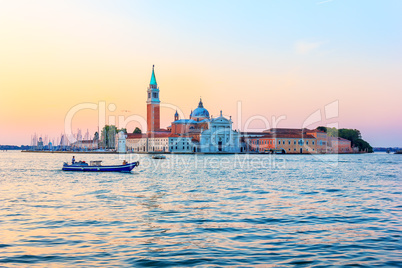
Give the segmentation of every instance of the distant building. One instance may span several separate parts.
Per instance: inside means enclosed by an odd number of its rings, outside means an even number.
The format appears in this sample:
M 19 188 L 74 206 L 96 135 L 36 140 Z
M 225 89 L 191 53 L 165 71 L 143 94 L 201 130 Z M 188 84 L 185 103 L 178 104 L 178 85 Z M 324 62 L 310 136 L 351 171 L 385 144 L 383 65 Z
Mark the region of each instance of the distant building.
M 312 130 L 306 130 L 306 134 L 313 136 L 316 138 L 316 147 L 317 153 L 327 153 L 328 141 L 327 133 L 316 129 Z
M 312 130 L 306 129 L 274 128 L 272 129 L 266 130 L 261 133 L 243 133 L 244 138 L 248 145 L 247 149 L 251 152 L 269 152 L 273 151 L 287 153 L 353 153 L 350 141 L 339 137 L 330 137 L 324 132 L 316 129 Z
M 261 153 L 267 153 L 274 152 L 292 154 L 313 154 L 317 153 L 317 144 L 316 139 L 313 135 L 308 134 L 302 129 L 271 129 L 266 131 L 265 131 L 260 135 L 250 135 L 249 133 L 247 138 L 246 138 L 248 146 L 248 151 L 252 152 Z
M 232 120 L 228 119 L 221 115 L 217 118 L 210 118 L 208 110 L 204 108 L 203 103 L 201 99 L 196 109 L 190 113 L 190 119 L 180 119 L 177 110 L 174 116 L 174 120 L 171 125 L 166 129 L 160 129 L 160 109 L 159 88 L 156 80 L 154 66 L 153 68 L 150 83 L 147 90 L 147 134 L 126 134 L 125 141 L 125 150 L 133 152 L 174 152 L 178 153 L 199 152 L 240 152 L 240 136 L 238 132 L 232 130 Z M 123 137 L 117 137 L 118 142 L 123 142 Z M 123 145 L 118 150 L 123 151 Z
M 75 142 L 70 145 L 70 150 L 79 150 L 88 151 L 95 150 L 99 148 L 99 145 L 97 140 L 80 140 Z
M 146 152 L 148 151 L 147 140 L 146 134 L 132 133 L 127 133 L 126 136 L 126 148 L 128 151 L 135 152 Z
M 233 123 L 231 119 L 228 119 L 222 116 L 222 110 L 220 116 L 216 118 L 211 119 L 208 125 L 208 129 L 202 131 L 201 136 L 200 144 L 201 152 L 220 152 L 237 153 L 241 152 L 240 139 L 240 134 L 236 131 L 232 130 L 232 125 Z
M 125 153 L 127 151 L 126 148 L 126 134 L 122 131 L 121 131 L 116 135 L 118 136 L 116 140 L 117 140 L 117 144 L 116 149 L 117 147 L 117 152 L 121 153 Z
M 244 152 L 265 153 L 277 152 L 295 154 L 338 153 L 352 153 L 350 141 L 339 138 L 328 137 L 326 133 L 320 130 L 280 128 L 274 128 L 259 132 L 248 133 L 244 132 L 240 133 L 232 129 L 232 120 L 223 116 L 221 111 L 218 117 L 212 118 L 209 112 L 204 106 L 201 98 L 197 107 L 191 112 L 188 119 L 180 119 L 177 110 L 174 115 L 174 119 L 170 126 L 165 129 L 160 129 L 160 91 L 156 79 L 153 65 L 150 83 L 147 89 L 147 132 L 143 134 L 133 134 L 117 135 L 117 152 L 123 152 L 127 151 L 134 152 L 161 152 L 184 153 L 240 153 Z
M 175 134 L 171 134 L 169 137 L 169 151 L 175 153 L 190 153 L 199 151 L 199 142 L 195 139 L 191 137 L 187 136 L 182 136 Z
M 177 112 L 176 112 L 174 121 L 171 126 L 171 134 L 169 137 L 169 150 L 172 152 L 182 152 L 227 153 L 236 153 L 241 151 L 240 146 L 240 136 L 238 132 L 232 130 L 232 120 L 224 117 L 221 112 L 219 117 L 211 119 L 208 110 L 204 106 L 202 100 L 200 99 L 198 106 L 195 110 L 191 112 L 189 119 L 179 119 Z
M 338 137 L 328 137 L 328 153 L 340 153 L 338 154 L 345 153 L 352 153 L 354 152 L 351 147 L 351 141 Z

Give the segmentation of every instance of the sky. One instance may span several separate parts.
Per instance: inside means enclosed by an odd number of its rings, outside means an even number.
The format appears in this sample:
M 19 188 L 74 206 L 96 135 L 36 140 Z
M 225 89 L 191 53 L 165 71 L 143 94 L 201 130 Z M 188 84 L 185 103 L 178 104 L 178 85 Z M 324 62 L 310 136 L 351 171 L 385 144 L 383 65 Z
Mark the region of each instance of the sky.
M 218 116 L 220 112 L 233 119 L 235 129 L 256 131 L 271 127 L 312 128 L 320 125 L 359 129 L 364 139 L 374 146 L 402 146 L 402 1 L 348 1 L 344 0 L 290 1 L 174 1 L 155 0 L 139 1 L 40 1 L 0 0 L 0 144 L 29 144 L 33 134 L 55 140 L 70 127 L 75 134 L 78 129 L 91 135 L 100 127 L 99 114 L 106 114 L 105 124 L 114 123 L 131 131 L 137 126 L 141 127 L 146 116 L 146 92 L 154 65 L 162 103 L 161 116 L 161 127 L 170 126 L 177 108 L 185 119 L 197 107 L 200 97 L 212 116 Z

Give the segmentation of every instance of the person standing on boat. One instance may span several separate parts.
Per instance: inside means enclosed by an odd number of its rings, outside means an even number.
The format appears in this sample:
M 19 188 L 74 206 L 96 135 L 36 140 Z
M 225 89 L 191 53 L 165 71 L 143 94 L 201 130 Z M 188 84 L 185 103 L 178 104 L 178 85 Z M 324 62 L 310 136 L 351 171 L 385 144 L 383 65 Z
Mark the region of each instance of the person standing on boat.
M 72 159 L 72 164 L 76 163 L 75 162 L 75 156 L 73 156 Z

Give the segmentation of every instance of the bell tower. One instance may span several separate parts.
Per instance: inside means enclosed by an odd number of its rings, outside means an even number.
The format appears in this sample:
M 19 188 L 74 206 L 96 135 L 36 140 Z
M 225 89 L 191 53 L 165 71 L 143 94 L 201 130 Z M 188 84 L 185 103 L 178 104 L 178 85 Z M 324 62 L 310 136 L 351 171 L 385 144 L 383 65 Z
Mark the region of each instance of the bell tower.
M 157 131 L 160 129 L 160 108 L 159 89 L 156 81 L 154 69 L 154 65 L 153 64 L 152 73 L 152 74 L 149 86 L 147 90 L 147 131 L 148 133 L 152 132 Z

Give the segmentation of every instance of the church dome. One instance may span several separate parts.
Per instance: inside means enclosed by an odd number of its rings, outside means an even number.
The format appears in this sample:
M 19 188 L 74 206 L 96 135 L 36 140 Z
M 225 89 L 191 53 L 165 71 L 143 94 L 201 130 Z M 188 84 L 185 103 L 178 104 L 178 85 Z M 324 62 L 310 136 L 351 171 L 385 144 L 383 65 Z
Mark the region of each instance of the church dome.
M 208 110 L 203 107 L 203 104 L 201 98 L 198 106 L 191 114 L 191 118 L 197 117 L 200 118 L 209 118 L 209 114 Z

